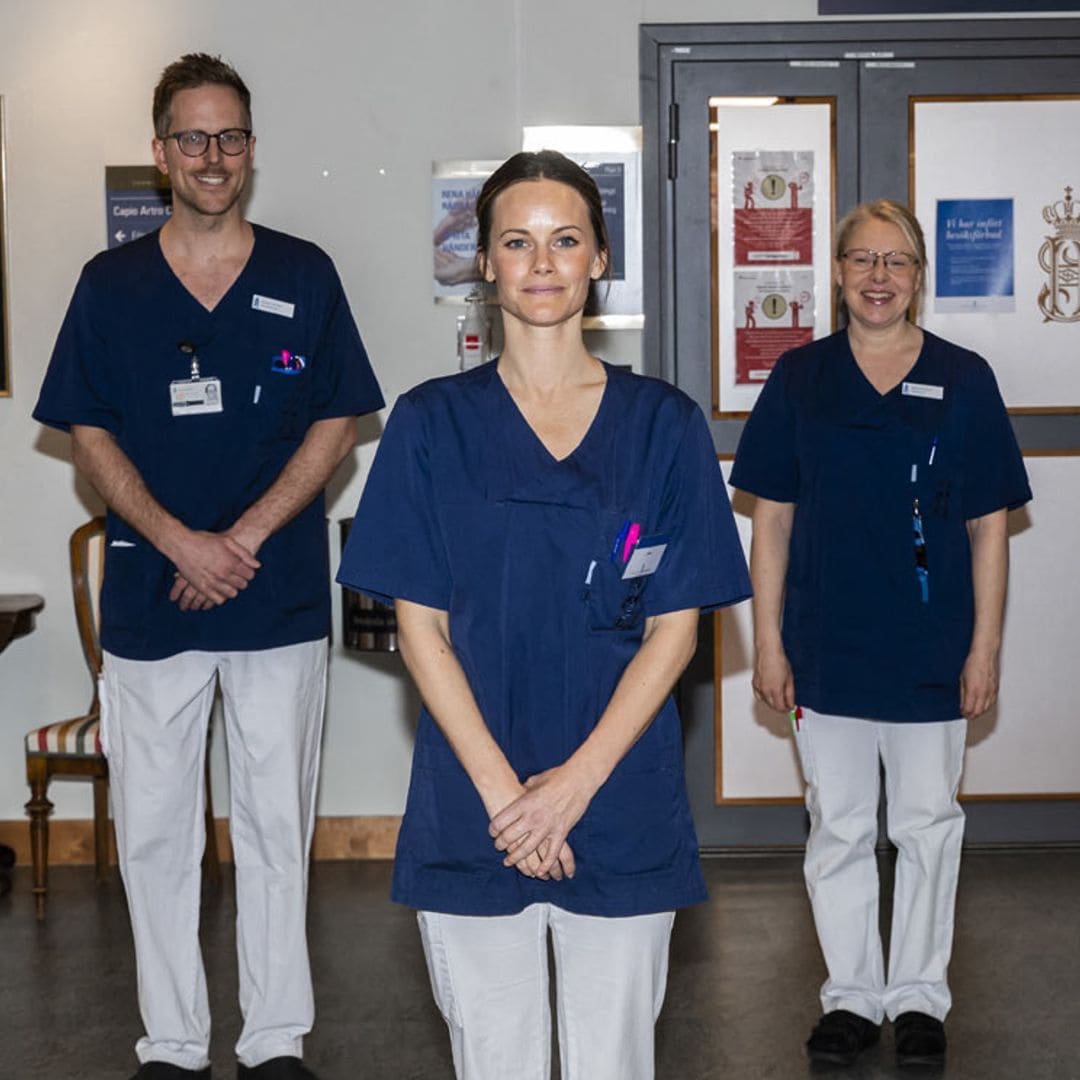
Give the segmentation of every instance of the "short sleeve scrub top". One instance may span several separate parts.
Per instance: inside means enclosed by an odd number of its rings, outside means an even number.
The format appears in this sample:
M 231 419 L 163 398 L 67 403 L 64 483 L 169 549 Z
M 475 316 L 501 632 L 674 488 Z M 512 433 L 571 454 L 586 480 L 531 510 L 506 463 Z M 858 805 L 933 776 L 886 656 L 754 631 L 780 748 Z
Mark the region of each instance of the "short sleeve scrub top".
M 489 729 L 521 779 L 563 763 L 594 728 L 623 671 L 640 646 L 646 617 L 689 608 L 711 609 L 746 598 L 750 591 L 745 563 L 707 426 L 701 412 L 684 394 L 664 383 L 606 367 L 607 381 L 596 417 L 580 445 L 562 461 L 551 456 L 519 411 L 492 362 L 465 373 L 429 382 L 400 397 L 388 422 L 350 533 L 337 580 L 384 602 L 398 597 L 448 612 L 451 641 Z M 426 708 L 420 714 L 409 791 L 395 862 L 392 897 L 407 906 L 453 914 L 506 916 L 543 901 L 583 915 L 620 916 L 659 912 L 701 901 L 706 897 L 685 787 L 679 717 L 670 697 L 645 733 L 620 762 L 569 836 L 577 865 L 576 877 L 558 882 L 532 879 L 505 867 L 488 834 L 488 818 L 481 799 Z M 627 579 L 616 541 L 628 523 L 637 528 L 639 550 L 663 548 L 653 573 Z
M 895 722 L 947 721 L 960 717 L 959 677 L 970 646 L 975 618 L 968 521 L 1001 509 L 1014 509 L 1032 498 L 1022 458 L 992 372 L 983 358 L 924 331 L 924 344 L 914 367 L 900 385 L 881 395 L 861 373 L 843 331 L 782 356 L 769 377 L 742 435 L 732 473 L 732 486 L 768 499 L 795 504 L 782 627 L 798 703 L 821 713 Z M 916 541 L 916 510 L 922 538 Z
M 155 499 L 192 529 L 223 531 L 271 487 L 316 421 L 370 412 L 382 407 L 383 399 L 333 263 L 316 245 L 255 224 L 253 251 L 237 279 L 212 312 L 203 307 L 182 284 L 163 256 L 157 231 L 94 257 L 84 268 L 60 332 L 33 416 L 40 422 L 67 431 L 74 424 L 106 429 L 137 469 Z M 148 662 L 191 650 L 218 652 L 274 648 L 327 637 L 330 625 L 330 567 L 322 492 L 269 538 L 258 552 L 262 568 L 248 587 L 226 604 L 193 615 L 168 599 L 176 568 L 112 509 L 106 521 L 107 553 L 101 599 L 101 643 L 107 653 Z M 218 381 L 219 410 L 187 415 L 171 405 L 171 386 L 191 376 L 193 350 L 205 377 Z

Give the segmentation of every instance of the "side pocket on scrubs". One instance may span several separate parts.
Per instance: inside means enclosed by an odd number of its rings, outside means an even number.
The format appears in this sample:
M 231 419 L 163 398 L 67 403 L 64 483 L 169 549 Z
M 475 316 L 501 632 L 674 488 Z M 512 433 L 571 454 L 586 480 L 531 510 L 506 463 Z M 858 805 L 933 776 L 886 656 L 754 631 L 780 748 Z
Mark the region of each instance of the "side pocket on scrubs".
M 590 805 L 586 828 L 592 856 L 603 873 L 618 877 L 660 872 L 671 866 L 687 833 L 685 819 L 688 815 L 682 771 L 674 766 L 633 773 L 617 769 L 600 789 Z

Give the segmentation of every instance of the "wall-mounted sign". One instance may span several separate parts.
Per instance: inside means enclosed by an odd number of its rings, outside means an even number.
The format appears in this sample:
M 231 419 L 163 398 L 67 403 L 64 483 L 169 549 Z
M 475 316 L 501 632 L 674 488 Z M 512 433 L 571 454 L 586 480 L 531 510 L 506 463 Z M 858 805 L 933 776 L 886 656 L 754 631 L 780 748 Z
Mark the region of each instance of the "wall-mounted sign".
M 812 249 L 814 188 L 813 183 L 814 156 L 812 151 L 776 151 L 748 150 L 732 154 L 735 261 L 736 265 L 773 264 L 812 264 Z
M 934 290 L 934 310 L 940 312 L 1015 311 L 1013 231 L 1013 199 L 997 199 L 938 199 L 936 217 L 936 266 Z
M 1043 218 L 1052 230 L 1038 252 L 1039 266 L 1047 276 L 1036 302 L 1046 322 L 1072 323 L 1080 320 L 1080 207 L 1072 198 L 1073 187 L 1065 186 L 1063 199 L 1044 207 Z
M 432 163 L 431 207 L 433 240 L 433 297 L 437 303 L 464 303 L 466 297 L 481 280 L 476 261 L 477 227 L 475 205 L 483 184 L 500 163 L 486 160 L 453 160 Z
M 112 249 L 161 227 L 171 214 L 172 194 L 168 178 L 152 165 L 106 166 L 105 175 L 106 201 L 106 232 L 108 249 Z

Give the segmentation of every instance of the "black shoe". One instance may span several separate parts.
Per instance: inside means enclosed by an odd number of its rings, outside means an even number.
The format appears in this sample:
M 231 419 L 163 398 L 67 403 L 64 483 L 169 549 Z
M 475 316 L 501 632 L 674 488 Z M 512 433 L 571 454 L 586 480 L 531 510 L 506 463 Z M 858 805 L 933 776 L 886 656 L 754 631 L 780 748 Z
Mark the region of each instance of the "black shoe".
M 825 1014 L 818 1022 L 806 1043 L 808 1055 L 812 1062 L 843 1065 L 850 1065 L 855 1061 L 860 1052 L 878 1041 L 881 1028 L 865 1018 L 847 1010 L 839 1009 Z
M 250 1067 L 238 1062 L 237 1080 L 318 1080 L 314 1073 L 305 1067 L 301 1059 L 293 1056 L 280 1056 L 268 1060 L 254 1067 Z
M 156 1061 L 149 1061 L 142 1064 L 132 1080 L 210 1080 L 211 1071 L 209 1066 L 201 1070 L 186 1069 L 171 1063 Z
M 944 1064 L 947 1043 L 943 1022 L 933 1017 L 915 1010 L 899 1014 L 894 1021 L 896 1058 L 898 1065 L 905 1066 L 910 1065 L 931 1066 Z

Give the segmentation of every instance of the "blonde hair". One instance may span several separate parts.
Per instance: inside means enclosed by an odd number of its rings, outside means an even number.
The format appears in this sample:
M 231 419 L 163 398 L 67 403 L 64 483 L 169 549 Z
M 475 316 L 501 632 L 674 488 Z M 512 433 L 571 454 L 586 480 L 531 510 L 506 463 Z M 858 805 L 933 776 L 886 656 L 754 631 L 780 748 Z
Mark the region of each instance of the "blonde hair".
M 926 285 L 927 260 L 924 233 L 915 215 L 903 204 L 887 199 L 880 199 L 859 204 L 846 214 L 837 227 L 834 257 L 838 262 L 846 250 L 852 233 L 862 224 L 870 219 L 880 220 L 898 228 L 903 235 L 911 253 L 916 257 L 919 274 L 919 283 L 914 296 L 912 306 L 915 311 L 920 309 Z M 837 286 L 837 306 L 843 308 L 842 290 Z

